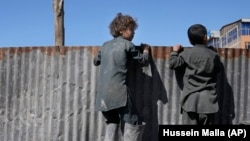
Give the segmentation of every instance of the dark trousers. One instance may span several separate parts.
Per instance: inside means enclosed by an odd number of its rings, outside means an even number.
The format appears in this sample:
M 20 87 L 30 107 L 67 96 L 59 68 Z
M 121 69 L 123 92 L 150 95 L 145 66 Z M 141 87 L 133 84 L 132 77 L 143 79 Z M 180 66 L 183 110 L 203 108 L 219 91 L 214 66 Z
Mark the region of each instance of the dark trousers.
M 192 112 L 187 112 L 183 110 L 182 113 L 182 124 L 187 125 L 213 125 L 215 121 L 215 113 L 208 114 L 204 114 Z
M 106 124 L 111 123 L 119 124 L 121 120 L 127 123 L 134 125 L 140 125 L 142 122 L 142 120 L 135 106 L 132 102 L 132 100 L 128 97 L 128 98 L 126 106 L 115 109 L 114 109 L 107 111 L 102 111 L 102 113 L 106 120 Z

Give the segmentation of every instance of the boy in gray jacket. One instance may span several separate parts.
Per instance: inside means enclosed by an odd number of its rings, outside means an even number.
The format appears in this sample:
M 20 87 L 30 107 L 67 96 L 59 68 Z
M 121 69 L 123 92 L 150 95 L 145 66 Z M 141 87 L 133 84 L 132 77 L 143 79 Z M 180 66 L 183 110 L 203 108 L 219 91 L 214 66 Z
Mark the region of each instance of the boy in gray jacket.
M 118 129 L 120 121 L 121 120 L 125 121 L 124 132 L 124 141 L 141 141 L 144 128 L 145 125 L 142 125 L 142 121 L 136 109 L 134 104 L 131 99 L 132 94 L 128 85 L 127 77 L 129 69 L 128 65 L 130 61 L 134 61 L 139 64 L 144 66 L 148 64 L 149 52 L 149 45 L 142 45 L 141 51 L 131 42 L 134 36 L 134 32 L 137 27 L 136 19 L 135 21 L 131 16 L 118 13 L 109 26 L 110 32 L 114 38 L 111 40 L 104 43 L 100 49 L 97 55 L 94 59 L 94 65 L 96 66 L 100 65 L 100 75 L 96 99 L 96 109 L 103 112 L 102 113 L 106 120 L 107 125 L 106 130 L 105 141 L 117 141 Z
M 215 119 L 215 115 L 218 111 L 218 103 L 216 89 L 216 82 L 217 74 L 219 73 L 221 64 L 219 55 L 213 50 L 207 46 L 207 31 L 206 27 L 200 24 L 195 24 L 190 26 L 188 30 L 188 36 L 190 43 L 194 46 L 190 49 L 183 50 L 180 44 L 173 47 L 173 52 L 171 52 L 169 66 L 172 69 L 180 69 L 184 71 L 183 80 L 183 91 L 181 99 L 181 109 L 183 120 L 183 124 L 200 125 L 209 125 L 214 124 Z

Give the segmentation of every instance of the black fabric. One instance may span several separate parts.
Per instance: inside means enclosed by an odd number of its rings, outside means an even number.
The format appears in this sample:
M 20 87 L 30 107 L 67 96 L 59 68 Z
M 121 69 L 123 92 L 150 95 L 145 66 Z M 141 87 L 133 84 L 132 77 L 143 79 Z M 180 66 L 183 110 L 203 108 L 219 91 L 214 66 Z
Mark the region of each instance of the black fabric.
M 194 112 L 190 112 L 182 111 L 183 120 L 181 121 L 183 121 L 182 124 L 187 125 L 210 125 L 214 124 L 215 116 L 215 114 L 199 114 Z
M 128 123 L 134 125 L 140 125 L 142 122 L 141 118 L 133 103 L 132 102 L 130 97 L 129 96 L 127 102 L 126 106 L 119 108 L 107 111 L 102 111 L 103 116 L 105 117 L 106 121 L 107 124 L 112 123 L 119 124 L 121 121 L 122 120 L 126 123 Z

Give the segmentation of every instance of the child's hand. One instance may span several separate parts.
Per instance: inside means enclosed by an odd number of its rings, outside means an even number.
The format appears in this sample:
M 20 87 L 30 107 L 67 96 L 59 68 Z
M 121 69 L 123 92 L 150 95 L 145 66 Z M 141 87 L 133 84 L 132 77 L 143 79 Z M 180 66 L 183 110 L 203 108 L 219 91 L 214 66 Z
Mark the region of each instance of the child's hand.
M 143 52 L 149 52 L 149 50 L 150 46 L 147 44 L 143 44 L 142 42 L 141 47 L 143 50 Z
M 173 46 L 173 51 L 176 52 L 181 52 L 183 49 L 183 47 L 179 44 Z

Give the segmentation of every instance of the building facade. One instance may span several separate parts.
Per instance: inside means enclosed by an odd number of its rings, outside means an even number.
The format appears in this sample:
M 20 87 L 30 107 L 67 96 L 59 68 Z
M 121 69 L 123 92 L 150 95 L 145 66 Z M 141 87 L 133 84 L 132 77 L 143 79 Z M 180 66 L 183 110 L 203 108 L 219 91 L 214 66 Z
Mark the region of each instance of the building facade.
M 237 48 L 250 49 L 250 19 L 241 19 L 223 26 L 222 27 L 220 30 L 221 31 L 209 31 L 208 36 L 208 44 L 217 48 Z

